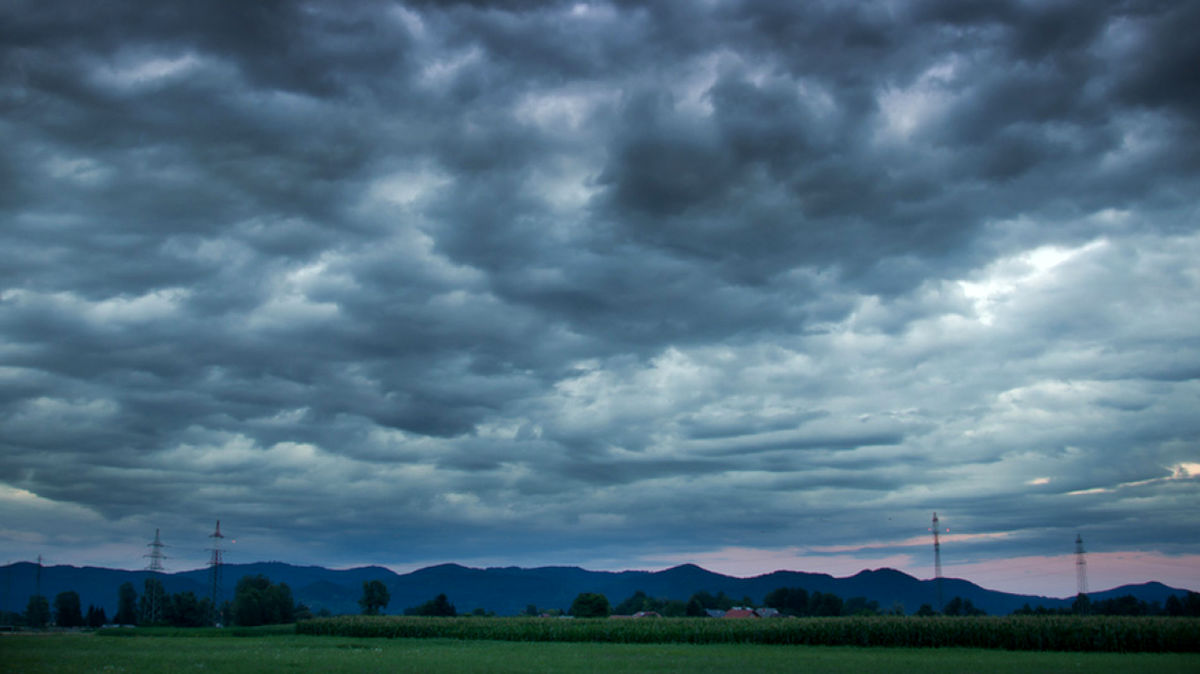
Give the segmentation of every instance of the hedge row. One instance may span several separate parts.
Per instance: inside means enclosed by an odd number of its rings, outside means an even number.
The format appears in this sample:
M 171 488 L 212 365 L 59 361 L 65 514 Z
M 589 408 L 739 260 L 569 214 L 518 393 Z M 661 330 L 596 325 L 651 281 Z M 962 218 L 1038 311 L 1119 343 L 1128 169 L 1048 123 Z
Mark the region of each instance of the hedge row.
M 482 640 L 640 643 L 732 643 L 909 647 L 963 647 L 1016 650 L 1135 652 L 1200 652 L 1200 619 L 1186 618 L 1094 616 L 928 617 L 858 617 L 742 620 L 728 619 L 665 618 L 632 620 L 570 620 L 547 618 L 441 618 L 382 616 L 345 616 L 313 619 L 296 624 L 298 634 L 396 638 L 446 638 Z

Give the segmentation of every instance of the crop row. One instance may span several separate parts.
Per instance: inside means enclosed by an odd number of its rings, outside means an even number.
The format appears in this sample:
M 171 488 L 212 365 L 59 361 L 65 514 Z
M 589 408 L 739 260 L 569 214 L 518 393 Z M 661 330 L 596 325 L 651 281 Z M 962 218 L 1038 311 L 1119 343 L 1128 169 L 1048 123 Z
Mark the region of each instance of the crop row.
M 295 628 L 299 634 L 397 638 L 446 638 L 481 640 L 640 643 L 732 643 L 906 647 L 964 647 L 1017 650 L 1136 652 L 1200 652 L 1200 619 L 1180 618 L 1092 616 L 1020 616 L 959 618 L 861 617 L 746 620 L 716 619 L 571 620 L 530 618 L 458 618 L 341 616 L 303 621 Z

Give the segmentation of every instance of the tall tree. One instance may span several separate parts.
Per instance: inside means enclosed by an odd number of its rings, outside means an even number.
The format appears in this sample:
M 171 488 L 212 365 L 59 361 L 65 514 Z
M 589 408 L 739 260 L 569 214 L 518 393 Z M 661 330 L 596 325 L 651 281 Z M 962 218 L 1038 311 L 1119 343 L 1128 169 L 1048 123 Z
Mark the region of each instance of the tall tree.
M 25 622 L 29 627 L 38 628 L 45 627 L 49 622 L 51 616 L 49 603 L 45 596 L 39 595 L 32 595 L 28 602 L 25 614 Z
M 55 622 L 60 627 L 79 627 L 83 625 L 83 618 L 79 594 L 72 590 L 59 593 L 55 598 L 54 604 Z
M 655 610 L 665 617 L 683 617 L 687 615 L 687 603 L 681 600 L 676 599 L 662 600 L 662 604 Z
M 270 579 L 260 574 L 253 576 L 244 576 L 237 582 L 233 607 L 233 619 L 239 626 L 254 626 L 266 624 L 266 592 L 270 585 Z
M 610 605 L 606 596 L 599 593 L 580 593 L 573 602 L 570 610 L 570 614 L 576 617 L 583 618 L 606 617 L 610 616 Z
M 118 609 L 113 618 L 114 623 L 124 625 L 133 625 L 137 624 L 137 605 L 138 599 L 136 591 L 131 582 L 126 582 L 121 585 L 118 590 Z
M 641 590 L 637 590 L 634 594 L 619 603 L 612 609 L 612 613 L 618 615 L 631 615 L 640 611 L 652 609 L 647 608 L 647 603 L 650 599 L 645 592 Z
M 868 599 L 862 596 L 855 596 L 846 599 L 842 609 L 843 615 L 879 615 L 879 605 L 878 601 Z M 966 604 L 970 605 L 969 599 Z
M 955 596 L 943 607 L 943 614 L 949 616 L 972 616 L 985 615 L 984 611 L 975 607 L 970 599 L 964 599 L 959 596 Z
M 162 582 L 156 578 L 147 578 L 144 582 L 142 595 L 139 602 L 138 623 L 144 625 L 164 624 L 170 622 L 167 615 L 170 608 L 169 600 Z
M 1079 593 L 1072 604 L 1071 611 L 1076 614 L 1085 615 L 1091 613 L 1093 609 L 1091 601 L 1087 594 Z
M 107 617 L 104 607 L 97 607 L 93 605 L 89 605 L 85 619 L 87 626 L 94 628 L 98 628 L 107 623 Z
M 364 615 L 380 615 L 381 609 L 385 608 L 390 601 L 390 594 L 385 584 L 379 580 L 363 581 L 363 595 L 358 601 Z M 440 595 L 444 598 L 446 595 Z
M 1168 616 L 1176 617 L 1184 615 L 1184 607 L 1183 602 L 1179 599 L 1177 595 L 1169 595 L 1165 603 L 1165 611 Z
M 405 609 L 405 615 L 444 617 L 453 617 L 457 615 L 456 607 L 450 603 L 446 595 L 443 593 L 432 599 L 418 606 Z
M 286 583 L 273 584 L 267 577 L 260 574 L 253 576 L 244 576 L 238 582 L 232 607 L 232 618 L 238 625 L 247 626 L 290 623 L 295 621 L 295 607 L 292 593 Z
M 809 595 L 805 589 L 797 587 L 780 587 L 768 593 L 764 598 L 764 605 L 779 610 L 781 614 L 792 616 L 801 616 L 808 615 L 809 607 Z
M 167 608 L 164 612 L 165 620 L 173 626 L 182 627 L 199 627 L 208 625 L 211 614 L 211 600 L 207 598 L 199 598 L 191 591 L 172 594 L 167 603 Z
M 842 614 L 843 600 L 835 594 L 816 591 L 810 594 L 808 615 L 817 616 L 838 616 Z

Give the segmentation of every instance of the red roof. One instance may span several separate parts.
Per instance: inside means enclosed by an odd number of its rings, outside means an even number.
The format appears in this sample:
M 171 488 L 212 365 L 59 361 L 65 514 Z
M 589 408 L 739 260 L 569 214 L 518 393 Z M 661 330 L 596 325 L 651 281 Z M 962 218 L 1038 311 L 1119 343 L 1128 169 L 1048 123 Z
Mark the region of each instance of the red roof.
M 756 618 L 758 617 L 752 609 L 735 608 L 726 612 L 724 618 Z

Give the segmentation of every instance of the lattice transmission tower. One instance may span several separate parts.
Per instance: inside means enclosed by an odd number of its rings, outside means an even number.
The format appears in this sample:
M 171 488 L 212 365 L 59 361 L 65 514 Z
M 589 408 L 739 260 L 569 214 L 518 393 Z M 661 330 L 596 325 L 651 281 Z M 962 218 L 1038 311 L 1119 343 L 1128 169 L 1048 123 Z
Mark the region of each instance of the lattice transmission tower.
M 162 550 L 165 546 L 161 541 L 160 534 L 160 530 L 156 528 L 155 536 L 153 541 L 146 546 L 152 550 L 144 556 L 150 560 L 145 570 L 156 572 L 164 572 L 163 560 L 168 559 Z
M 210 568 L 210 598 L 213 624 L 218 624 L 220 615 L 220 608 L 218 604 L 220 593 L 220 588 L 222 557 L 221 541 L 224 537 L 220 529 L 220 521 L 217 519 L 215 532 L 208 537 L 213 540 L 209 564 Z
M 942 567 L 940 554 L 939 523 L 939 519 L 935 511 L 932 518 L 932 525 L 930 529 L 933 535 L 934 560 L 935 570 L 935 583 L 939 613 L 943 608 Z
M 1088 591 L 1087 578 L 1087 571 L 1085 553 L 1083 542 L 1080 534 L 1077 534 L 1075 545 L 1076 568 L 1077 582 L 1077 595 L 1086 595 Z
M 162 622 L 164 606 L 163 590 L 161 584 L 154 585 L 147 579 L 144 594 L 146 601 L 146 609 L 149 614 L 142 617 L 150 624 L 156 624 Z M 143 556 L 150 559 L 146 570 L 158 573 L 164 573 L 163 560 L 167 558 L 163 551 L 165 544 L 161 543 L 160 530 L 156 528 L 155 539 L 146 546 L 150 548 L 149 553 Z

